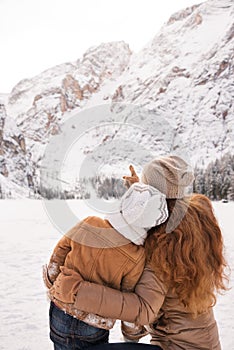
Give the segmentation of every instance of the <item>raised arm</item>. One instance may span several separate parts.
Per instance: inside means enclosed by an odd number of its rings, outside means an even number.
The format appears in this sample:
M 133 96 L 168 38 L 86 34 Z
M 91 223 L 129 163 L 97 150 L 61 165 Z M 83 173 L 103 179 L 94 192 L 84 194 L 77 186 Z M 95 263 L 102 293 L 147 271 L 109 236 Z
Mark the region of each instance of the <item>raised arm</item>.
M 103 316 L 130 322 L 134 322 L 143 325 L 149 324 L 155 320 L 162 305 L 167 291 L 167 289 L 161 281 L 157 278 L 149 266 L 145 268 L 139 281 L 136 286 L 134 293 L 129 293 L 123 292 L 104 286 L 84 281 L 82 279 L 80 275 L 68 269 L 64 269 L 55 283 L 55 288 L 52 288 L 52 294 L 59 300 L 66 303 L 72 303 L 72 307 L 88 312 L 91 312 Z M 67 295 L 67 287 L 72 288 L 76 283 L 76 288 L 73 288 L 73 295 L 69 294 L 69 301 Z
M 125 186 L 128 188 L 134 183 L 137 182 L 139 182 L 139 178 L 132 164 L 131 166 L 130 164 L 129 169 L 131 173 L 131 176 L 123 176 Z

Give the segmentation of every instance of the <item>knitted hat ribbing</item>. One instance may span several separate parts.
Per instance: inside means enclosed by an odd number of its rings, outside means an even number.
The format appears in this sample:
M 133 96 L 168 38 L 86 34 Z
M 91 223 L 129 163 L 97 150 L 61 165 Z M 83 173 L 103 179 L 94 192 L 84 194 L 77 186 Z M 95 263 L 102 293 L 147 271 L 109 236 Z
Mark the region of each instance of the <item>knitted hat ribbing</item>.
M 190 166 L 181 158 L 177 156 L 169 156 L 157 158 L 150 162 L 145 165 L 143 169 L 142 176 L 142 182 L 150 185 L 158 189 L 158 190 L 166 195 L 166 198 L 182 198 L 185 196 L 186 188 L 193 182 L 194 178 L 193 172 Z

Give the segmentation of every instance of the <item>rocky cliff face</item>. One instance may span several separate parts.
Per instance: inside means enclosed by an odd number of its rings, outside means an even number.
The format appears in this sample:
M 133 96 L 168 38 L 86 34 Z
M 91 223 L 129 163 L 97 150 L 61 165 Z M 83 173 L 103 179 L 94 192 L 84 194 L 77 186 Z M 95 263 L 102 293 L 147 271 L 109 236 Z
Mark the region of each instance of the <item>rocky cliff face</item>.
M 13 89 L 9 97 L 7 108 L 9 115 L 13 115 L 16 120 L 17 124 L 23 132 L 26 138 L 30 141 L 29 144 L 36 142 L 47 143 L 49 135 L 54 135 L 59 133 L 60 127 L 64 114 L 76 108 L 83 108 L 92 95 L 99 91 L 103 83 L 114 79 L 123 73 L 129 62 L 131 52 L 128 45 L 123 42 L 102 44 L 96 48 L 91 48 L 83 55 L 82 59 L 74 63 L 63 64 L 50 69 L 31 79 L 25 79 L 18 83 Z
M 132 53 L 128 45 L 123 42 L 103 43 L 100 46 L 91 48 L 85 53 L 81 59 L 73 63 L 66 63 L 52 68 L 30 79 L 25 79 L 19 82 L 12 90 L 9 96 L 3 94 L 0 96 L 1 110 L 0 140 L 2 145 L 3 134 L 5 135 L 4 142 L 5 148 L 4 155 L 1 159 L 1 171 L 2 175 L 9 178 L 9 175 L 16 184 L 27 187 L 29 185 L 33 187 L 38 182 L 39 172 L 38 166 L 43 155 L 45 147 L 50 137 L 60 133 L 60 126 L 72 110 L 84 108 L 93 95 L 99 91 L 104 83 L 114 80 L 121 75 L 128 65 L 130 57 Z M 3 186 L 6 187 L 6 180 Z M 30 174 L 25 177 L 25 173 Z M 20 170 L 21 166 L 24 170 Z
M 23 196 L 30 195 L 30 188 L 33 189 L 35 184 L 33 179 L 35 174 L 35 172 L 31 158 L 30 153 L 27 153 L 25 139 L 21 130 L 17 126 L 15 120 L 6 115 L 5 105 L 0 104 L 0 177 L 1 187 L 0 196 L 5 197 L 15 197 L 15 193 L 21 194 Z M 17 184 L 25 188 L 21 190 Z
M 138 54 L 132 56 L 129 68 L 124 78 L 124 82 L 120 84 L 112 98 L 114 101 L 132 103 L 146 106 L 150 109 L 156 109 L 168 122 L 175 123 L 177 131 L 190 152 L 193 163 L 202 163 L 206 164 L 211 160 L 227 152 L 233 152 L 234 118 L 234 78 L 234 3 L 230 1 L 209 1 L 198 6 L 193 7 L 173 15 L 151 42 Z
M 172 143 L 172 139 L 178 137 L 189 152 L 192 165 L 205 166 L 212 160 L 234 151 L 234 9 L 233 0 L 209 0 L 205 3 L 188 8 L 173 15 L 149 44 L 136 54 L 132 54 L 127 44 L 120 42 L 103 44 L 88 50 L 81 59 L 73 63 L 68 63 L 52 68 L 33 78 L 23 80 L 16 85 L 5 103 L 8 117 L 1 117 L 0 134 L 1 149 L 4 148 L 2 157 L 6 160 L 6 152 L 11 152 L 7 156 L 12 164 L 17 164 L 13 149 L 17 150 L 19 158 L 30 164 L 35 171 L 50 137 L 60 133 L 62 123 L 69 118 L 70 112 L 106 103 L 113 105 L 117 102 L 142 106 L 149 110 L 153 110 L 165 121 L 165 127 L 161 126 L 160 132 L 166 136 L 169 122 L 174 134 L 167 141 L 170 150 L 175 152 L 176 148 Z M 153 152 L 157 151 L 154 131 L 151 135 L 142 135 L 137 142 L 144 147 L 148 147 Z M 3 164 L 1 170 L 3 176 L 11 176 L 19 184 L 24 184 L 17 170 L 6 164 L 5 171 Z M 113 137 L 110 131 L 105 130 L 104 135 L 100 130 L 92 135 L 100 142 L 104 142 Z M 15 120 L 14 133 L 6 141 L 7 130 L 4 123 L 8 120 Z M 128 138 L 135 137 L 134 130 L 126 131 L 120 128 L 114 130 L 114 137 L 118 138 L 118 133 Z M 92 152 L 92 146 L 83 148 L 88 153 Z M 119 151 L 114 148 L 109 150 L 113 155 Z M 6 115 L 2 106 L 2 115 Z M 155 122 L 148 120 L 149 124 Z M 130 121 L 126 119 L 126 124 Z

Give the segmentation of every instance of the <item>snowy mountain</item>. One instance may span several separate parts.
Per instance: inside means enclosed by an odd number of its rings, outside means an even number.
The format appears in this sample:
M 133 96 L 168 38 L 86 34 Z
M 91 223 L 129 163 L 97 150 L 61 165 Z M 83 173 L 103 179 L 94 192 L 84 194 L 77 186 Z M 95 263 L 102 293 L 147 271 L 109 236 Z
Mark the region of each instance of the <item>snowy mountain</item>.
M 150 109 L 156 109 L 167 120 L 176 124 L 176 128 L 192 157 L 193 163 L 202 162 L 206 163 L 227 152 L 233 152 L 234 148 L 233 140 L 234 136 L 234 41 L 234 1 L 216 1 L 212 0 L 173 15 L 151 42 L 138 54 L 132 56 L 129 68 L 119 88 L 121 95 L 115 96 L 114 101 L 143 105 Z
M 51 68 L 31 79 L 25 79 L 19 82 L 12 90 L 8 97 L 3 96 L 2 101 L 3 108 L 7 107 L 7 117 L 3 119 L 8 120 L 11 124 L 14 122 L 13 130 L 17 126 L 26 141 L 25 150 L 27 169 L 24 169 L 26 177 L 31 176 L 31 162 L 33 166 L 34 183 L 38 183 L 39 173 L 38 165 L 44 153 L 44 149 L 51 135 L 55 135 L 60 133 L 60 127 L 63 122 L 69 115 L 69 111 L 76 109 L 81 109 L 92 96 L 99 90 L 104 81 L 112 81 L 118 77 L 128 65 L 131 53 L 128 45 L 123 42 L 114 42 L 101 45 L 97 47 L 91 48 L 83 55 L 82 59 L 74 63 L 67 63 Z M 5 166 L 14 177 L 18 171 L 12 163 Z M 15 178 L 15 182 L 19 185 L 26 185 L 21 179 Z M 11 155 L 7 158 L 11 159 Z M 5 174 L 0 170 L 3 175 Z
M 63 64 L 52 68 L 30 79 L 24 79 L 15 86 L 9 96 L 2 98 L 2 116 L 6 107 L 7 115 L 2 118 L 0 129 L 5 141 L 2 153 L 9 179 L 20 185 L 25 185 L 26 178 L 31 176 L 33 183 L 37 182 L 38 166 L 50 137 L 61 134 L 64 124 L 74 113 L 96 106 L 106 104 L 112 109 L 119 103 L 138 107 L 146 111 L 151 111 L 145 119 L 135 119 L 134 123 L 143 123 L 144 129 L 140 132 L 131 124 L 134 109 L 123 119 L 126 127 L 101 127 L 97 125 L 90 135 L 88 143 L 81 148 L 85 154 L 92 154 L 96 144 L 102 143 L 115 161 L 121 159 L 124 149 L 121 150 L 121 140 L 133 141 L 153 154 L 163 154 L 167 150 L 177 152 L 181 145 L 186 149 L 193 165 L 205 167 L 212 161 L 228 153 L 233 154 L 234 146 L 234 2 L 230 0 L 208 0 L 207 2 L 188 8 L 173 15 L 149 44 L 138 53 L 134 54 L 124 42 L 107 43 L 90 49 L 76 62 Z M 7 136 L 17 149 L 17 156 L 8 150 Z M 22 178 L 22 168 L 13 164 L 19 164 L 19 158 L 30 170 L 23 170 L 27 177 Z M 131 160 L 139 162 L 132 149 Z M 25 150 L 20 144 L 19 136 L 24 140 Z M 4 177 L 4 165 L 0 171 Z M 112 140 L 115 139 L 119 147 Z
M 54 67 L 31 79 L 26 79 L 19 82 L 13 89 L 9 97 L 7 108 L 8 114 L 14 116 L 18 125 L 24 133 L 27 139 L 36 142 L 46 143 L 49 134 L 53 135 L 59 133 L 59 124 L 66 112 L 76 108 L 82 108 L 87 100 L 100 89 L 101 84 L 105 81 L 109 81 L 115 79 L 120 75 L 129 63 L 131 52 L 128 45 L 123 42 L 102 44 L 97 47 L 91 48 L 83 55 L 82 59 L 74 63 L 67 63 Z
M 5 105 L 0 104 L 0 198 L 22 197 L 21 198 L 29 195 L 29 189 L 34 186 L 33 175 L 34 177 L 34 167 L 31 159 L 31 155 L 26 149 L 25 139 L 23 134 L 19 127 L 18 128 L 14 119 L 6 115 Z

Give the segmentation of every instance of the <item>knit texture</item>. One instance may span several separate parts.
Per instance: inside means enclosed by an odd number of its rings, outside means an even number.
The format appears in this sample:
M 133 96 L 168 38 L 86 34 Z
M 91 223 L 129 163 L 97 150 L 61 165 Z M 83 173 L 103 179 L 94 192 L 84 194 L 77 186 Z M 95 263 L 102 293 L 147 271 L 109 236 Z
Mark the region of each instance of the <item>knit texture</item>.
M 108 214 L 105 218 L 109 221 L 112 226 L 125 237 L 134 243 L 140 245 L 144 244 L 144 241 L 147 235 L 147 232 L 150 228 L 165 222 L 168 216 L 167 204 L 165 195 L 152 186 L 141 183 L 134 183 L 127 191 L 122 198 L 117 212 Z
M 166 198 L 182 198 L 186 195 L 186 191 L 189 185 L 191 185 L 194 179 L 194 175 L 191 167 L 181 158 L 177 156 L 170 156 L 164 157 L 157 158 L 146 164 L 143 169 L 142 176 L 142 182 L 150 185 L 158 189 L 158 190 L 166 195 Z

